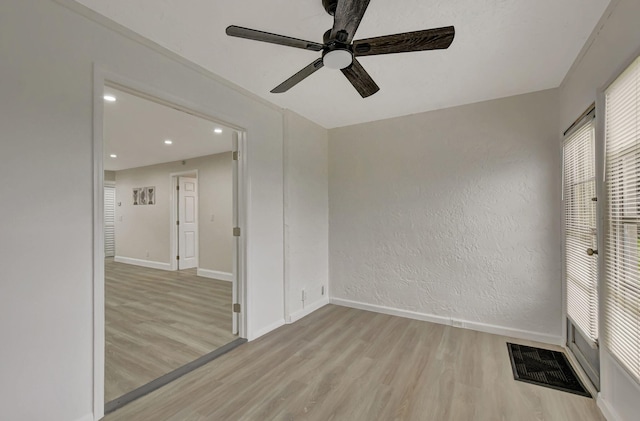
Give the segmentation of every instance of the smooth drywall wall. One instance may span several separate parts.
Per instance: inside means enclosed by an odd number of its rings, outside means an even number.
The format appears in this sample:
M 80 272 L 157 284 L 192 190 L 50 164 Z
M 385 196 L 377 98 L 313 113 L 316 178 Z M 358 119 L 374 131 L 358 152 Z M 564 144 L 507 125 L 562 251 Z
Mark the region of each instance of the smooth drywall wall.
M 233 251 L 232 157 L 230 152 L 191 159 L 118 171 L 116 173 L 116 257 L 135 259 L 171 265 L 170 229 L 175 229 L 175 224 L 170 221 L 173 190 L 171 182 L 171 174 L 197 170 L 199 203 L 198 207 L 199 225 L 199 268 L 228 273 L 232 273 Z M 132 188 L 155 186 L 156 192 L 155 205 L 133 205 Z
M 606 88 L 606 84 L 610 82 L 634 59 L 640 54 L 640 0 L 614 0 L 595 31 L 591 42 L 567 76 L 560 90 L 561 123 L 558 129 L 560 135 L 596 98 L 598 90 Z M 601 374 L 599 404 L 610 421 L 626 421 L 637 420 L 640 413 L 640 385 L 632 379 L 608 352 L 606 342 L 601 342 L 600 352 L 601 366 Z M 603 151 L 603 139 L 598 138 L 598 148 Z M 602 315 L 600 325 L 605 326 Z M 596 109 L 596 113 L 600 113 L 604 110 Z M 559 207 L 557 213 L 562 212 Z
M 104 181 L 107 182 L 115 182 L 115 171 L 111 171 L 105 170 L 104 173 Z
M 246 160 L 248 193 L 246 237 L 248 242 L 247 293 L 248 336 L 253 337 L 284 323 L 283 255 L 283 127 L 281 111 L 264 104 L 195 68 L 153 48 L 105 27 L 53 1 L 31 0 L 5 0 L 0 2 L 0 174 L 4 177 L 0 193 L 4 198 L 0 226 L 2 249 L 0 260 L 0 330 L 2 337 L 0 368 L 0 405 L 3 419 L 72 421 L 90 419 L 93 407 L 93 340 L 102 333 L 93 331 L 93 202 L 94 192 L 93 145 L 94 69 L 101 69 L 125 81 L 148 87 L 228 123 L 247 130 L 247 147 L 241 159 Z
M 328 301 L 328 153 L 328 131 L 320 126 L 288 110 L 285 114 L 285 270 L 287 305 L 287 321 L 294 321 L 307 314 Z M 305 294 L 304 302 L 302 295 L 303 289 Z
M 558 342 L 561 331 L 560 214 L 560 157 L 557 139 L 557 90 L 551 90 L 525 95 L 331 130 L 329 143 L 330 241 L 330 278 L 332 297 L 357 306 L 370 305 L 445 322 L 456 319 L 471 326 Z

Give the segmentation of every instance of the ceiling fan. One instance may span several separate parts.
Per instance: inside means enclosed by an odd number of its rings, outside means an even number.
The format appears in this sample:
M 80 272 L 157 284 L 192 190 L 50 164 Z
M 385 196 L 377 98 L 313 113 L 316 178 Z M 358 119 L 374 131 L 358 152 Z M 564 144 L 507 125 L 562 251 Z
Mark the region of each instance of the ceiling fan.
M 363 98 L 376 94 L 379 88 L 357 59 L 356 57 L 387 54 L 442 49 L 447 49 L 453 41 L 455 34 L 454 26 L 403 33 L 353 41 L 354 35 L 371 0 L 322 0 L 325 10 L 335 18 L 333 28 L 324 33 L 323 44 L 232 25 L 226 29 L 226 35 L 314 51 L 322 51 L 322 56 L 272 90 L 272 94 L 285 92 L 324 66 L 334 69 L 340 69 Z

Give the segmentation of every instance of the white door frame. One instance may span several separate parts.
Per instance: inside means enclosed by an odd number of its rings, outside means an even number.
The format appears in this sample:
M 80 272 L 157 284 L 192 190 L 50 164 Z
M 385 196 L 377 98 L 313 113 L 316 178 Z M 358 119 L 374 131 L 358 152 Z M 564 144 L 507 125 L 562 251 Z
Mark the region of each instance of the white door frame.
M 111 72 L 94 63 L 93 76 L 93 133 L 92 137 L 93 161 L 93 323 L 93 410 L 94 420 L 100 420 L 104 415 L 105 323 L 104 234 L 104 164 L 103 159 L 104 141 L 103 137 L 104 119 L 103 89 L 108 86 L 123 90 L 146 99 L 184 111 L 196 116 L 227 126 L 239 132 L 239 147 L 241 151 L 247 151 L 247 138 L 245 129 L 234 124 L 210 116 L 215 113 L 156 88 Z M 247 257 L 247 223 L 248 189 L 246 185 L 248 178 L 248 161 L 245 153 L 241 153 L 238 163 L 239 168 L 237 180 L 238 188 L 237 212 L 239 225 L 242 229 L 242 235 L 238 238 L 237 257 L 237 270 L 238 300 L 242 310 L 239 316 L 239 338 L 247 338 L 247 288 L 246 279 Z
M 198 169 L 195 170 L 170 173 L 170 187 L 171 191 L 170 196 L 170 219 L 169 223 L 170 235 L 170 248 L 171 270 L 174 271 L 178 270 L 178 261 L 176 257 L 178 254 L 178 242 L 176 221 L 178 217 L 177 207 L 178 205 L 176 193 L 178 184 L 178 179 L 180 176 L 184 176 L 196 173 L 197 185 L 197 192 L 199 197 L 200 190 Z M 196 253 L 199 267 L 199 234 L 198 236 L 196 247 L 197 247 Z M 197 214 L 199 220 L 199 211 Z M 200 222 L 198 219 L 198 227 Z

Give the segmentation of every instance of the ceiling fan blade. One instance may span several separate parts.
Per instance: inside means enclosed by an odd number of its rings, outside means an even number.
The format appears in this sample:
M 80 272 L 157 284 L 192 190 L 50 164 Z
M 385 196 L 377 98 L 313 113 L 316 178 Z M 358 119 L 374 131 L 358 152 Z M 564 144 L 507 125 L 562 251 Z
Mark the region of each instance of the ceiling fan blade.
M 226 34 L 230 36 L 265 42 L 275 44 L 298 48 L 315 51 L 321 51 L 324 47 L 324 45 L 315 42 L 307 41 L 290 37 L 237 26 L 232 25 L 226 28 Z
M 388 54 L 430 50 L 447 49 L 451 44 L 455 36 L 455 28 L 452 26 L 447 27 L 418 31 L 358 40 L 353 43 L 353 51 L 355 56 L 362 56 Z
M 352 65 L 342 70 L 342 72 L 347 78 L 362 97 L 363 98 L 369 97 L 379 91 L 379 87 L 358 61 L 354 58 Z
M 310 64 L 275 88 L 270 93 L 282 93 L 287 91 L 294 86 L 320 69 L 324 66 L 322 58 L 319 59 Z
M 338 2 L 334 17 L 334 25 L 330 35 L 330 39 L 336 39 L 341 42 L 348 44 L 352 41 L 358 27 L 363 17 L 370 2 L 370 0 L 338 0 Z M 346 31 L 346 37 L 337 34 L 342 31 Z

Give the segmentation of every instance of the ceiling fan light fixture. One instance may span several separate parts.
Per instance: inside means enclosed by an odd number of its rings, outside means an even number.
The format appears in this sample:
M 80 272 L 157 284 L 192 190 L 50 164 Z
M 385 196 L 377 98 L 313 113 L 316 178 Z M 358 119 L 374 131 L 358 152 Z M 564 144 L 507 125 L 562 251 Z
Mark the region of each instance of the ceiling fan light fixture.
M 349 50 L 345 49 L 335 49 L 324 54 L 323 59 L 323 64 L 327 67 L 333 69 L 343 69 L 348 67 L 352 64 L 353 60 L 353 55 Z

